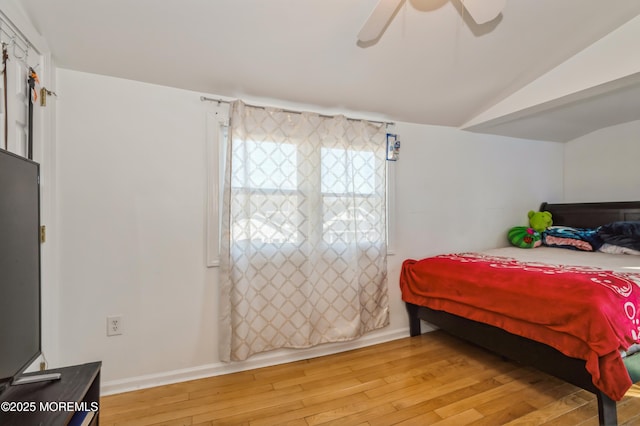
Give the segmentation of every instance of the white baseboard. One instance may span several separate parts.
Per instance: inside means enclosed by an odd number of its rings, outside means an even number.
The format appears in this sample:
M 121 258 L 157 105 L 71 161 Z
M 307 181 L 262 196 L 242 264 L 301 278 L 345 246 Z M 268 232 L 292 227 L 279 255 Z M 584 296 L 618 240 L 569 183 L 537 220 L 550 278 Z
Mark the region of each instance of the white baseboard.
M 104 382 L 101 386 L 101 395 L 103 396 L 192 380 L 221 375 L 296 361 L 343 352 L 408 337 L 410 332 L 407 328 L 369 333 L 353 341 L 326 344 L 307 349 L 291 350 L 280 350 L 254 356 L 245 361 L 225 363 L 219 362 L 195 367 Z

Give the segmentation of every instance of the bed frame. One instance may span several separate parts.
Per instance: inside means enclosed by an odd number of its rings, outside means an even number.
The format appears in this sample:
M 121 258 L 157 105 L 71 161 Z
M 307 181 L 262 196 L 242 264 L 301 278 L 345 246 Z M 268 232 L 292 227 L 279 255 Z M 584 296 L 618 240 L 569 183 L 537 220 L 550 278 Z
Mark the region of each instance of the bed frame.
M 585 368 L 585 361 L 568 357 L 550 346 L 515 335 L 499 328 L 444 312 L 412 304 L 406 303 L 408 313 L 411 336 L 421 335 L 421 319 L 453 335 L 489 350 L 507 358 L 532 367 L 566 381 L 595 394 L 597 398 L 599 421 L 600 425 L 617 425 L 616 403 L 593 385 L 591 377 Z M 628 220 L 640 221 L 640 201 L 628 202 L 581 203 L 563 204 L 542 203 L 540 211 L 551 211 L 554 225 L 561 225 L 586 228 L 593 228 L 610 222 Z M 633 381 L 638 381 L 637 377 L 630 373 Z M 640 357 L 640 353 L 629 358 Z

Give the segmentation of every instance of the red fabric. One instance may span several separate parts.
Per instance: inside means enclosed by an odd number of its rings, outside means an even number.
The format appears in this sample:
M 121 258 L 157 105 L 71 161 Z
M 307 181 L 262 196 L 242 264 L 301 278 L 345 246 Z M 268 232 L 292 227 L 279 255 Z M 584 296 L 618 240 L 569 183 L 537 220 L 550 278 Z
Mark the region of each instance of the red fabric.
M 444 311 L 477 321 L 500 327 L 510 332 L 551 346 L 568 356 L 586 360 L 586 368 L 592 376 L 594 385 L 614 400 L 619 401 L 632 384 L 619 352 L 640 341 L 640 274 L 614 272 L 592 267 L 565 266 L 520 262 L 506 257 L 494 257 L 473 253 L 438 256 L 419 260 L 404 260 L 400 280 L 403 301 Z

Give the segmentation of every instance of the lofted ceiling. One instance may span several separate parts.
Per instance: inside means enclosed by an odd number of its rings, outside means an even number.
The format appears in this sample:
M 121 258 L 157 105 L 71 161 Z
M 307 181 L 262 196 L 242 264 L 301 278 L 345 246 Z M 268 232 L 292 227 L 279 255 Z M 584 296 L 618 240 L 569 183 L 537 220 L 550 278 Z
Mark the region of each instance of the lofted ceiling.
M 376 4 L 376 0 L 18 0 L 36 28 L 48 42 L 58 67 L 125 78 L 232 98 L 276 100 L 329 110 L 352 112 L 359 116 L 417 123 L 459 127 L 640 14 L 640 0 L 507 0 L 502 15 L 487 24 L 477 25 L 464 11 L 459 0 L 404 0 L 382 36 L 374 43 L 358 43 L 357 34 Z M 531 132 L 508 129 L 520 116 L 484 128 L 476 125 L 476 130 L 529 138 Z M 529 129 L 537 125 L 529 121 L 517 129 Z M 540 139 L 559 140 L 558 136 L 533 136 Z M 553 104 L 548 110 L 556 111 L 560 104 Z M 534 110 L 538 117 L 547 111 Z

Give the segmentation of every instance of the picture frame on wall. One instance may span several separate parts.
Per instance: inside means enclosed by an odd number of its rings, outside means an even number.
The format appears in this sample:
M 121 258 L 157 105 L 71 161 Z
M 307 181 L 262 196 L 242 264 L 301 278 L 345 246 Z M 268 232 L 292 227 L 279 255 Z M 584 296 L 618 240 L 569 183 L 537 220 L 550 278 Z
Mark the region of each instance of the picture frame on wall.
M 397 161 L 399 158 L 400 142 L 398 138 L 397 134 L 387 133 L 387 148 L 386 153 L 387 151 L 386 159 L 389 161 Z

